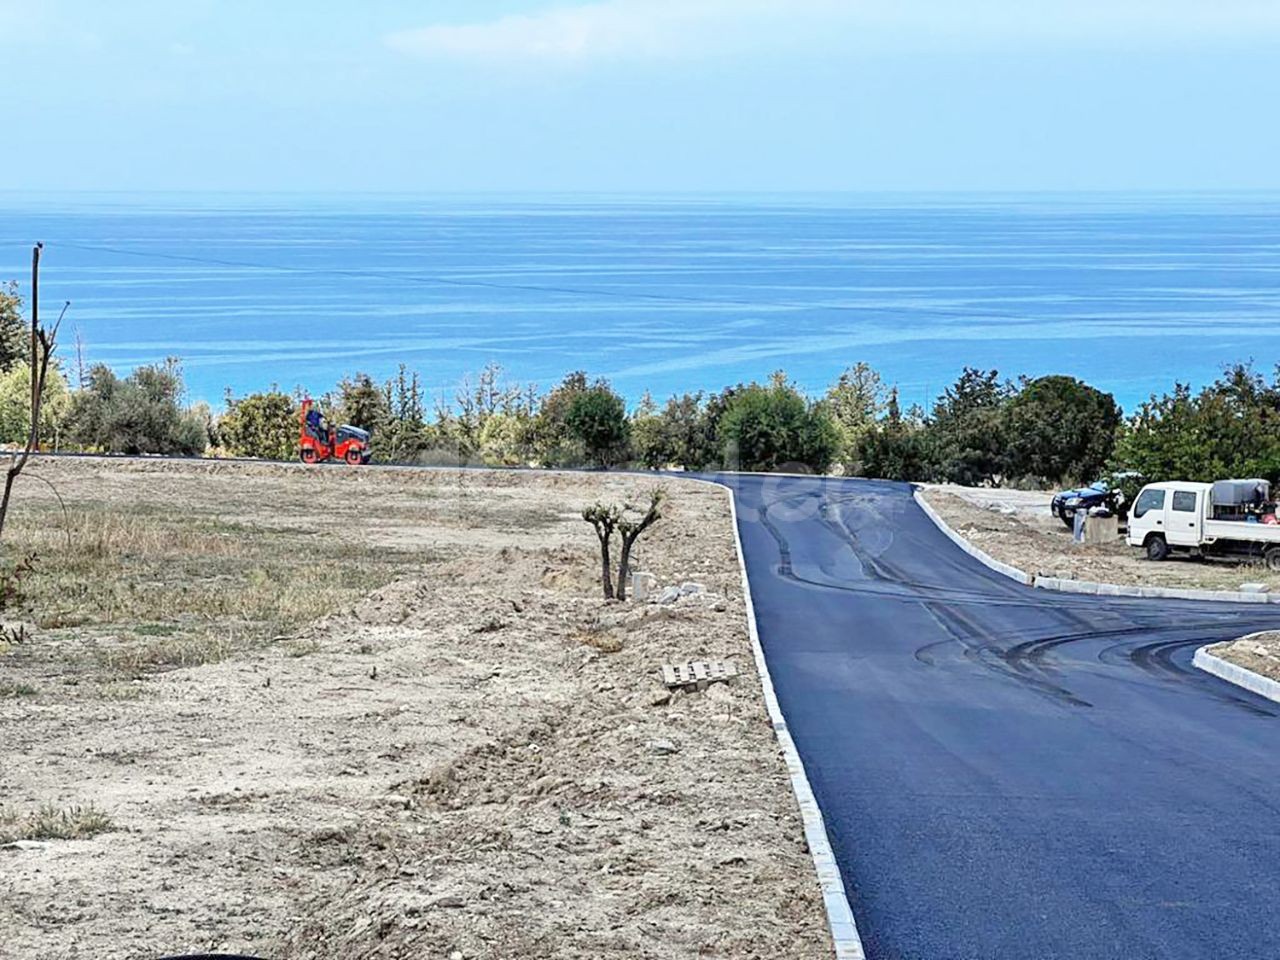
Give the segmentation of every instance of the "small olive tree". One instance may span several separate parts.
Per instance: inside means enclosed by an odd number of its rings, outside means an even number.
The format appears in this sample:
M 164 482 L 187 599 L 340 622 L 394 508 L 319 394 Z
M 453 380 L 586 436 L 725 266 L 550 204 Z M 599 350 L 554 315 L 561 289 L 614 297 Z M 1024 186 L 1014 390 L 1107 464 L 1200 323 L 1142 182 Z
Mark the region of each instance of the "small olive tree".
M 604 598 L 626 600 L 632 551 L 640 536 L 662 517 L 662 506 L 668 497 L 662 486 L 650 490 L 648 503 L 643 509 L 628 502 L 618 505 L 607 505 L 599 502 L 583 509 L 582 518 L 593 525 L 601 550 L 601 578 Z M 616 531 L 621 541 L 615 590 L 611 559 L 612 538 Z

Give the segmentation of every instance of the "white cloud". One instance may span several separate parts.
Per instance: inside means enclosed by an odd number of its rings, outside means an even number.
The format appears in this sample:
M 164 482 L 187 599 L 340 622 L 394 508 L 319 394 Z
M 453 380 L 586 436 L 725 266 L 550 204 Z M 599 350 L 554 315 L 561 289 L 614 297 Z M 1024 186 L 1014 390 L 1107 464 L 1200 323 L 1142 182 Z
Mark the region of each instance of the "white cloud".
M 1280 0 L 935 0 L 598 0 L 588 3 L 550 5 L 536 13 L 458 25 L 438 24 L 389 34 L 386 45 L 403 53 L 438 59 L 569 61 L 694 57 L 737 50 L 802 45 L 867 49 L 946 43 L 1002 43 L 1018 40 L 1132 45 L 1175 40 L 1256 40 L 1262 37 L 1280 37 Z
M 823 9 L 839 9 L 835 0 L 791 0 L 786 4 L 765 0 L 603 0 L 594 3 L 554 6 L 532 15 L 513 15 L 490 21 L 459 25 L 435 25 L 392 33 L 385 40 L 395 50 L 428 57 L 495 59 L 539 59 L 576 60 L 602 58 L 649 58 L 693 55 L 740 42 L 744 27 L 756 28 L 762 20 L 785 19 Z

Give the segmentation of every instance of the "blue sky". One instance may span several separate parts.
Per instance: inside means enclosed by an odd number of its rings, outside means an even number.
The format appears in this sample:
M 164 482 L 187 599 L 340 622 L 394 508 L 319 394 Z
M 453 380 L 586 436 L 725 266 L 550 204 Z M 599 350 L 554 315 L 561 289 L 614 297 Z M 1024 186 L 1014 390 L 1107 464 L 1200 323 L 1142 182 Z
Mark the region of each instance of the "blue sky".
M 553 3 L 536 0 L 365 0 L 333 3 L 310 0 L 0 0 L 0 101 L 11 146 L 0 154 L 0 190 L 576 191 L 1197 190 L 1280 188 L 1280 3 L 1275 0 L 611 0 Z

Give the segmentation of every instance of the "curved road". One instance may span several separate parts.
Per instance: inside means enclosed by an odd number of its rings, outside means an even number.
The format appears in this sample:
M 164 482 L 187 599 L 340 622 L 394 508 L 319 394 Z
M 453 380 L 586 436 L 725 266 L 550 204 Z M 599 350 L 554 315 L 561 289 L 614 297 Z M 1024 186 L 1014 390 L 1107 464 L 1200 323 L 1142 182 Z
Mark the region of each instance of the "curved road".
M 716 477 L 736 492 L 740 529 L 762 642 L 781 704 L 818 799 L 868 955 L 873 960 L 1280 958 L 1280 706 L 1201 673 L 1189 664 L 1197 645 L 1280 624 L 1280 610 L 1249 605 L 1084 597 L 1025 588 L 985 568 L 949 541 L 918 508 L 905 484 L 742 475 Z

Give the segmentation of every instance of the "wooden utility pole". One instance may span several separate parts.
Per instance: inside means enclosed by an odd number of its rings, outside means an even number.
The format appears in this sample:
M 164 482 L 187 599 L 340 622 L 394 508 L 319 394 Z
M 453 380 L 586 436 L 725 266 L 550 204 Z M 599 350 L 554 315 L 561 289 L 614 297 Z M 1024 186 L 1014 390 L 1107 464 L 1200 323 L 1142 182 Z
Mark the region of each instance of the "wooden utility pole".
M 25 467 L 31 456 L 38 448 L 38 429 L 42 403 L 48 370 L 56 344 L 57 333 L 69 302 L 64 307 L 62 314 L 52 328 L 46 330 L 40 326 L 38 316 L 38 294 L 39 264 L 42 244 L 38 243 L 33 247 L 32 278 L 31 365 L 32 399 L 30 414 L 30 428 L 26 445 L 22 450 L 13 452 L 4 480 L 3 492 L 0 496 L 0 534 L 2 534 L 8 514 L 14 483 Z
M 31 306 L 31 366 L 30 370 L 31 392 L 31 411 L 37 410 L 39 405 L 39 388 L 36 372 L 39 364 L 38 312 L 39 304 L 39 268 L 41 251 L 43 246 L 42 242 L 38 242 L 33 246 L 32 261 Z M 35 443 L 38 447 L 38 423 L 33 420 L 33 435 Z

